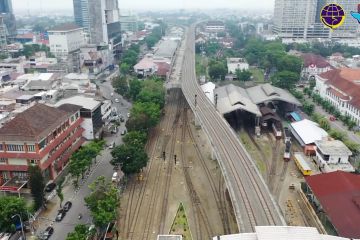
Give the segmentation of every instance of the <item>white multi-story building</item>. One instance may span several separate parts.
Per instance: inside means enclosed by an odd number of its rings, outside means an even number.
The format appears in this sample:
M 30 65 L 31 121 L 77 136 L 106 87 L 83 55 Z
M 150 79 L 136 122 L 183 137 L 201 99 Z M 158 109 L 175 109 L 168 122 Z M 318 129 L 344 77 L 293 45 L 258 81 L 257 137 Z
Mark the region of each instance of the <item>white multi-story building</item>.
M 301 74 L 304 78 L 308 79 L 317 75 L 328 71 L 332 69 L 330 64 L 326 61 L 326 59 L 319 55 L 314 54 L 310 53 L 304 53 L 306 54 L 302 54 L 301 58 L 302 58 L 304 62 L 303 67 Z
M 58 58 L 62 59 L 66 59 L 69 55 L 71 53 L 75 51 L 81 49 L 79 48 L 85 44 L 85 40 L 83 28 L 78 26 L 74 24 L 65 24 L 48 31 L 49 37 L 50 51 Z
M 316 86 L 315 90 L 319 93 L 321 97 L 329 101 L 333 105 L 344 115 L 348 116 L 360 126 L 360 69 L 341 68 L 339 69 L 334 69 L 316 76 Z
M 345 20 L 342 26 L 333 31 L 332 31 L 321 22 L 320 16 L 322 8 L 327 4 L 332 3 L 336 3 L 342 6 L 346 14 L 351 12 L 349 11 L 357 11 L 357 7 L 358 1 L 352 0 L 339 0 L 335 1 L 323 0 L 298 0 L 294 1 L 284 0 L 275 0 L 274 17 L 274 22 L 273 31 L 281 37 L 286 38 L 333 38 L 331 37 L 340 38 L 355 38 L 359 29 L 358 23 L 350 16 L 346 16 Z
M 137 17 L 136 15 L 126 14 L 128 15 L 121 15 L 120 17 L 121 31 L 126 32 L 136 32 L 138 30 Z
M 247 70 L 249 69 L 249 65 L 246 61 L 245 59 L 241 58 L 227 58 L 227 62 L 228 72 L 230 74 L 235 74 L 237 69 L 240 70 Z
M 225 31 L 225 24 L 221 21 L 209 21 L 206 23 L 205 30 L 208 32 L 221 32 Z

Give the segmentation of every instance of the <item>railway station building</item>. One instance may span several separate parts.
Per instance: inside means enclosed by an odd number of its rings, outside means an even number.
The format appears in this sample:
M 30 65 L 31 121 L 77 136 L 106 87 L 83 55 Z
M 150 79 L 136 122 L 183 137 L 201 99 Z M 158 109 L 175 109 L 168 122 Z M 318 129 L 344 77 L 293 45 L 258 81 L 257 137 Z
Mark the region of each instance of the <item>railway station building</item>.
M 218 111 L 227 119 L 228 119 L 235 115 L 236 121 L 240 119 L 239 115 L 246 113 L 246 118 L 252 119 L 255 124 L 255 127 L 258 134 L 260 133 L 260 126 L 265 127 L 279 126 L 281 122 L 279 115 L 285 116 L 286 113 L 293 112 L 301 103 L 287 91 L 283 89 L 275 87 L 269 84 L 264 84 L 248 88 L 243 88 L 230 84 L 225 86 L 214 89 L 214 98 L 216 98 L 215 105 Z

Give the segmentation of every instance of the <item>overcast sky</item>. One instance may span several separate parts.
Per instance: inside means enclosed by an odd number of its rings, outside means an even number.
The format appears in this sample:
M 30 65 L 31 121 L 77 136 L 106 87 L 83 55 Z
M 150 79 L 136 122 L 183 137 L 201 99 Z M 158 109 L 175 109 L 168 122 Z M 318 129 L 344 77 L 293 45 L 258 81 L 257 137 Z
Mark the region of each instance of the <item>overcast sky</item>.
M 159 8 L 164 9 L 168 9 L 193 8 L 226 8 L 249 9 L 269 9 L 269 10 L 273 8 L 274 0 L 119 0 L 119 9 L 155 9 Z M 41 6 L 43 10 L 50 9 L 48 10 L 61 9 L 72 9 L 72 4 L 73 0 L 13 0 L 13 5 L 14 11 L 33 10 L 40 10 Z

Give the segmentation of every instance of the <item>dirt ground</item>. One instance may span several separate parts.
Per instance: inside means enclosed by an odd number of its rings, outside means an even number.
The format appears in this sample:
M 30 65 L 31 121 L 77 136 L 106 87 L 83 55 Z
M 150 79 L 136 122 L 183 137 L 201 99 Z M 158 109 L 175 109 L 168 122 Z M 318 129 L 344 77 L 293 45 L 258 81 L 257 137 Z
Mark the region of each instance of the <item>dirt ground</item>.
M 216 161 L 210 158 L 211 150 L 207 138 L 201 129 L 196 129 L 194 125 L 194 116 L 187 106 L 180 91 L 172 91 L 168 97 L 165 109 L 165 115 L 157 128 L 151 135 L 147 147 L 148 154 L 150 159 L 147 168 L 143 170 L 140 180 L 135 177 L 129 179 L 121 199 L 121 206 L 119 212 L 119 227 L 121 239 L 156 239 L 157 234 L 168 234 L 172 232 L 171 226 L 180 203 L 183 204 L 189 223 L 193 240 L 208 239 L 214 236 L 238 232 L 231 205 L 225 189 L 223 177 Z M 165 151 L 165 160 L 162 158 Z
M 321 232 L 323 232 L 322 225 L 321 227 L 314 217 L 311 208 L 306 203 L 300 193 L 300 183 L 305 181 L 303 176 L 292 159 L 288 162 L 284 162 L 283 155 L 285 147 L 283 139 L 277 140 L 271 132 L 262 131 L 261 137 L 255 137 L 251 131 L 240 130 L 239 136 L 244 145 L 254 159 L 260 171 L 268 185 L 270 190 L 278 204 L 288 225 L 293 226 L 307 226 L 316 227 Z M 294 140 L 291 149 L 292 152 L 302 151 L 302 148 Z M 315 170 L 315 164 L 309 161 L 309 165 Z M 290 189 L 289 186 L 294 186 L 294 189 Z

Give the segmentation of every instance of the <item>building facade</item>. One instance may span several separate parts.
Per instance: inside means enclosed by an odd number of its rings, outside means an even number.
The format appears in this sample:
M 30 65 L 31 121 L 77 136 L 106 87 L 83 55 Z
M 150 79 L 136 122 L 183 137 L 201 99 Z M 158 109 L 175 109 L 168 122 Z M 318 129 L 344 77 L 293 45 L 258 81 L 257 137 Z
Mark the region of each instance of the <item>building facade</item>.
M 7 31 L 6 26 L 2 17 L 0 15 L 0 50 L 2 50 L 6 49 L 7 43 Z
M 316 76 L 316 84 L 315 91 L 320 94 L 320 96 L 331 103 L 336 109 L 340 111 L 342 115 L 348 116 L 357 123 L 357 126 L 360 126 L 360 70 L 354 69 L 343 68 L 341 69 L 335 69 L 321 74 Z
M 4 21 L 7 30 L 7 34 L 11 37 L 14 37 L 16 34 L 16 22 L 15 17 L 13 11 L 12 5 L 12 1 L 10 0 L 0 0 L 0 17 L 2 17 Z
M 221 32 L 225 31 L 225 24 L 221 21 L 209 21 L 206 23 L 205 30 L 208 32 Z
M 121 39 L 120 17 L 118 5 L 118 0 L 73 0 L 75 21 L 76 23 L 85 29 L 86 35 L 88 37 L 89 43 L 96 44 L 104 43 L 116 45 Z
M 27 173 L 29 165 L 38 165 L 42 171 L 46 180 L 55 179 L 67 163 L 71 154 L 79 148 L 84 141 L 82 134 L 84 130 L 81 126 L 83 120 L 80 116 L 80 107 L 75 105 L 70 104 L 62 108 L 55 108 L 47 106 L 43 104 L 36 104 L 23 112 L 18 114 L 14 119 L 4 124 L 0 131 L 0 184 L 14 177 L 22 179 L 27 179 Z
M 245 59 L 241 58 L 227 58 L 227 62 L 228 72 L 230 74 L 235 74 L 237 69 L 241 71 L 244 70 L 248 70 L 249 68 L 249 64 L 247 63 Z
M 341 26 L 334 31 L 332 31 L 322 23 L 320 17 L 321 9 L 327 4 L 332 3 L 336 3 L 342 6 L 347 14 L 350 14 L 350 11 L 357 11 L 357 6 L 358 2 L 354 0 L 339 0 L 335 1 L 321 0 L 276 0 L 274 10 L 274 22 L 273 31 L 281 37 L 286 38 L 331 38 L 354 38 L 358 35 L 359 26 L 356 20 L 354 20 L 351 16 L 347 15 L 342 26 Z
M 134 15 L 121 15 L 120 17 L 121 31 L 126 32 L 136 32 L 138 30 L 137 17 Z
M 65 24 L 48 31 L 49 37 L 50 51 L 58 58 L 63 59 L 67 59 L 70 53 L 72 53 L 80 49 L 81 46 L 85 45 L 85 40 L 84 35 L 83 28 L 78 26 L 74 24 Z

